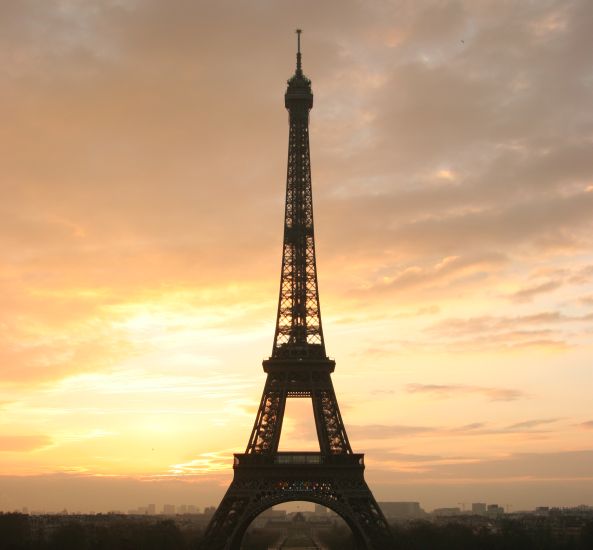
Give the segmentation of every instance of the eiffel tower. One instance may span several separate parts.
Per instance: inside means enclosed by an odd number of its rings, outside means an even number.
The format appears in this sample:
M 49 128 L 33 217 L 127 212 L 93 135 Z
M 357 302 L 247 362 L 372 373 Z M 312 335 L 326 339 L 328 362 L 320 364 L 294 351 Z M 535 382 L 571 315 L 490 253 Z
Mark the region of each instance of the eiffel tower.
M 290 124 L 282 265 L 278 309 L 272 355 L 262 363 L 267 376 L 260 405 L 245 453 L 234 455 L 234 478 L 206 530 L 202 545 L 203 550 L 239 550 L 245 530 L 259 514 L 274 505 L 290 501 L 307 501 L 323 505 L 340 515 L 351 528 L 357 547 L 362 550 L 388 550 L 391 546 L 391 531 L 364 478 L 364 455 L 353 453 L 339 409 L 331 378 L 336 363 L 326 355 L 320 313 L 315 252 L 308 123 L 313 101 L 311 82 L 302 71 L 300 45 L 301 30 L 297 30 L 298 43 L 296 71 L 289 80 L 285 98 Z M 285 406 L 288 398 L 311 398 L 320 452 L 278 452 Z

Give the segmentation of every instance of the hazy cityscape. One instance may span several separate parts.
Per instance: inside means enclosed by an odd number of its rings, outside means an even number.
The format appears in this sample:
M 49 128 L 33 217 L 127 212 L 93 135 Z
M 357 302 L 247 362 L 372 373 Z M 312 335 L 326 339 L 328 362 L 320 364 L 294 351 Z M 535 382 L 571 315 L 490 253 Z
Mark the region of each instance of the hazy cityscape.
M 593 512 L 593 506 L 583 505 L 571 507 L 561 507 L 539 506 L 532 510 L 512 510 L 509 505 L 506 510 L 503 505 L 483 502 L 465 503 L 460 503 L 456 506 L 435 508 L 427 511 L 422 507 L 420 502 L 410 501 L 379 501 L 378 503 L 386 517 L 393 519 L 411 519 L 466 516 L 468 515 L 495 518 L 503 515 L 522 514 L 535 514 L 543 516 L 560 511 L 579 511 L 585 515 L 589 512 Z M 36 516 L 41 514 L 50 516 L 87 515 L 170 516 L 183 516 L 188 515 L 206 517 L 211 516 L 217 508 L 213 505 L 202 508 L 192 504 L 177 504 L 165 503 L 161 505 L 149 503 L 126 511 L 115 509 L 105 512 L 85 512 L 73 510 L 50 511 L 30 509 L 26 506 L 20 509 L 0 511 L 4 514 L 12 513 Z M 259 516 L 263 518 L 274 517 L 283 517 L 297 512 L 318 517 L 323 517 L 333 513 L 328 508 L 308 502 L 299 502 L 273 508 Z
M 590 549 L 593 542 L 593 507 L 584 505 L 570 508 L 539 507 L 534 510 L 507 512 L 501 505 L 486 503 L 473 503 L 425 511 L 418 502 L 379 502 L 396 536 L 394 549 L 430 548 L 483 549 Z M 149 504 L 124 513 L 115 510 L 106 514 L 83 514 L 65 511 L 51 514 L 26 510 L 0 513 L 0 546 L 3 550 L 36 549 L 85 550 L 104 549 L 137 548 L 161 550 L 177 550 L 195 548 L 215 511 L 215 507 L 200 508 L 189 504 Z M 350 530 L 341 518 L 323 506 L 304 503 L 291 503 L 289 510 L 281 507 L 269 509 L 256 518 L 245 535 L 242 548 L 246 550 L 270 550 L 294 548 L 355 550 Z

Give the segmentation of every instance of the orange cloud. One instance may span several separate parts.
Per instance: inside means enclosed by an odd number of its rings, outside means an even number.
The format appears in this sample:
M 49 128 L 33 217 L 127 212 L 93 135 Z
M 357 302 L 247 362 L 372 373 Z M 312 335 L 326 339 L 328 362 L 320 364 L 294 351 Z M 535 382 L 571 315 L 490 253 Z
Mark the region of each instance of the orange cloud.
M 406 384 L 406 391 L 413 393 L 428 393 L 433 394 L 439 397 L 448 397 L 466 394 L 480 394 L 492 401 L 512 401 L 526 397 L 526 394 L 522 391 L 514 389 L 490 387 L 444 384 Z
M 52 441 L 51 438 L 45 435 L 0 435 L 0 452 L 30 452 L 51 445 Z

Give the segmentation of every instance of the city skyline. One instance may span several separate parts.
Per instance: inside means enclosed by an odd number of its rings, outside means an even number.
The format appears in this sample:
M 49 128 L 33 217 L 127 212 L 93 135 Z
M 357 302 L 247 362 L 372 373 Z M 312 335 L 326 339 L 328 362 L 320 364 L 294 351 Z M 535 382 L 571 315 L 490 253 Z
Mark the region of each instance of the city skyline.
M 593 218 L 592 77 L 588 55 L 593 7 L 584 1 L 527 3 L 330 3 L 300 8 L 256 2 L 232 11 L 227 4 L 118 1 L 91 7 L 64 1 L 59 7 L 23 2 L 0 6 L 3 54 L 3 174 L 0 369 L 0 509 L 36 508 L 108 511 L 110 502 L 194 502 L 202 508 L 218 503 L 231 477 L 232 452 L 242 452 L 257 409 L 264 376 L 259 365 L 271 352 L 278 282 L 286 161 L 286 116 L 282 102 L 293 59 L 295 21 L 305 29 L 304 71 L 314 80 L 316 107 L 311 116 L 312 160 L 320 289 L 328 354 L 338 362 L 334 382 L 353 449 L 365 453 L 369 484 L 379 501 L 422 501 L 431 509 L 458 502 L 487 501 L 517 507 L 593 505 L 592 388 L 593 252 L 590 234 Z M 315 436 L 312 411 L 289 402 L 280 449 L 308 448 Z

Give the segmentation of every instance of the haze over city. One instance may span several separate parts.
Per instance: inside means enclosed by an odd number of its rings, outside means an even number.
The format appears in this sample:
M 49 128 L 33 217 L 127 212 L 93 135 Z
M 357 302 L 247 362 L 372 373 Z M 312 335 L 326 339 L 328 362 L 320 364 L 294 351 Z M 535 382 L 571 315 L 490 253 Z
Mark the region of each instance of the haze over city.
M 338 362 L 333 380 L 354 452 L 365 452 L 366 478 L 378 501 L 420 501 L 425 509 L 470 502 L 495 502 L 515 509 L 593 504 L 592 322 L 593 318 L 593 129 L 592 98 L 593 3 L 583 1 L 497 2 L 174 2 L 124 0 L 88 3 L 11 1 L 0 4 L 2 190 L 0 288 L 0 509 L 123 511 L 153 502 L 216 506 L 231 480 L 232 452 L 244 452 L 265 379 L 260 363 L 271 351 L 278 295 L 286 169 L 287 123 L 282 94 L 294 67 L 294 27 L 303 26 L 303 70 L 312 79 L 315 103 L 310 122 L 318 271 L 327 353 Z M 288 402 L 280 449 L 314 450 L 317 443 L 310 404 Z

